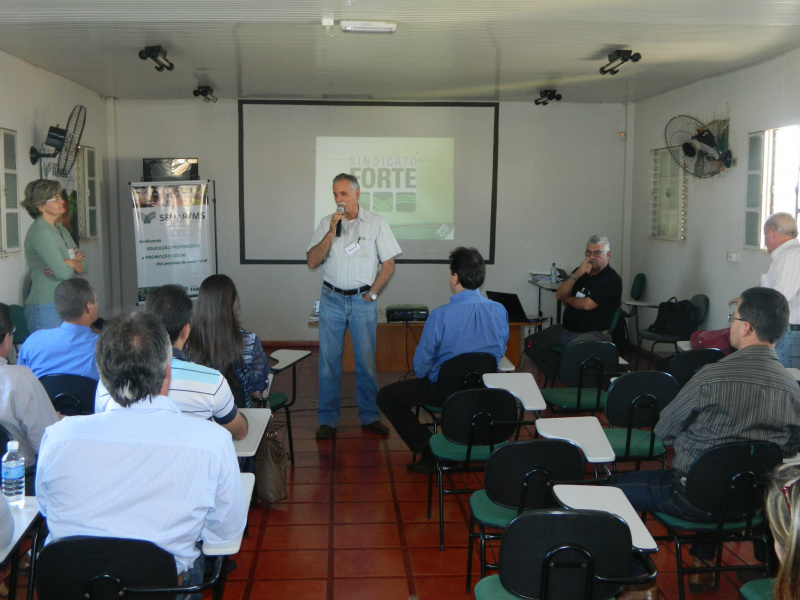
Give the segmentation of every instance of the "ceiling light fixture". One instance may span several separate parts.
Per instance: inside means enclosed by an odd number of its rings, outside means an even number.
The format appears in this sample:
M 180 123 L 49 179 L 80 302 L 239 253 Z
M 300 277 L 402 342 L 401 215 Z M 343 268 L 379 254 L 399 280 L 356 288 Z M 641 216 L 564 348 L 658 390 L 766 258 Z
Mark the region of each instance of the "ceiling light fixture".
M 342 32 L 351 33 L 393 33 L 396 29 L 396 23 L 373 21 L 345 20 L 341 20 L 339 25 Z
M 559 101 L 562 99 L 562 95 L 557 93 L 558 92 L 554 89 L 550 90 L 540 90 L 540 97 L 534 100 L 535 105 L 546 105 L 552 101 Z
M 214 89 L 209 86 L 198 86 L 193 92 L 194 97 L 202 97 L 203 101 L 206 102 L 217 103 L 217 98 L 213 94 Z
M 601 74 L 617 74 L 620 66 L 628 61 L 633 62 L 638 62 L 641 58 L 641 53 L 634 53 L 630 50 L 621 50 L 616 50 L 608 54 L 608 63 L 599 69 Z
M 167 54 L 166 49 L 159 45 L 157 46 L 147 46 L 138 52 L 139 59 L 151 61 L 155 66 L 155 68 L 158 72 L 165 70 L 172 71 L 175 65 L 166 58 Z

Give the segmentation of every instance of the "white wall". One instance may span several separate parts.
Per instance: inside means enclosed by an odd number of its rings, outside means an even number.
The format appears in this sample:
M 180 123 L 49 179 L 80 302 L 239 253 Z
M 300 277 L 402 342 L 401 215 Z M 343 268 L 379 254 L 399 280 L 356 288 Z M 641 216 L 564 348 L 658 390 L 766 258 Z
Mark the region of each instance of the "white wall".
M 553 261 L 570 269 L 582 260 L 585 240 L 594 233 L 608 234 L 615 248 L 622 248 L 624 144 L 618 134 L 625 129 L 625 108 L 621 105 L 586 105 L 563 103 L 540 108 L 530 103 L 501 104 L 500 119 L 496 262 L 489 266 L 485 289 L 517 292 L 528 312 L 538 309 L 535 288 L 526 282 L 528 270 L 548 268 Z M 132 217 L 126 203 L 129 193 L 127 182 L 140 179 L 142 156 L 198 156 L 201 177 L 216 180 L 219 258 L 219 271 L 232 276 L 242 299 L 242 323 L 267 340 L 314 340 L 317 330 L 307 328 L 307 316 L 319 294 L 322 277 L 320 270 L 312 272 L 304 265 L 239 265 L 237 102 L 229 101 L 207 104 L 193 100 L 164 102 L 119 101 L 114 104 L 119 171 L 117 191 L 120 210 L 121 271 L 130 275 L 123 279 L 123 305 L 131 309 L 136 299 L 136 288 Z M 380 305 L 399 303 L 423 303 L 432 308 L 446 302 L 450 294 L 447 282 L 447 268 L 443 265 L 401 265 L 379 301 Z M 299 235 L 307 235 L 312 226 L 289 223 L 264 223 L 264 235 L 269 235 L 270 227 L 296 227 Z M 555 309 L 553 296 L 542 298 L 546 313 Z M 619 271 L 622 252 L 612 255 L 612 262 Z M 309 202 L 308 198 L 286 198 L 288 202 Z
M 636 104 L 631 221 L 630 273 L 643 272 L 647 275 L 646 299 L 658 302 L 670 297 L 687 298 L 696 293 L 706 293 L 710 299 L 710 314 L 703 328 L 714 329 L 727 327 L 728 302 L 746 288 L 759 285 L 760 277 L 768 268 L 769 256 L 766 252 L 743 249 L 748 133 L 800 123 L 800 51 L 793 51 L 775 59 L 723 76 L 707 79 Z M 716 118 L 730 117 L 729 145 L 739 164 L 711 179 L 690 178 L 688 192 L 687 240 L 683 243 L 648 239 L 651 195 L 651 150 L 664 147 L 663 130 L 670 118 L 680 114 L 687 114 L 706 122 Z M 732 250 L 740 255 L 740 263 L 728 262 L 725 255 Z M 646 326 L 653 320 L 655 313 L 645 311 L 641 326 Z
M 99 172 L 102 179 L 99 186 L 101 235 L 99 240 L 81 241 L 81 247 L 86 255 L 86 278 L 91 281 L 98 293 L 102 315 L 109 311 L 108 267 L 104 258 L 107 241 L 105 219 L 108 196 L 105 184 L 108 170 L 106 136 L 106 103 L 100 96 L 76 84 L 0 52 L 0 122 L 0 128 L 16 130 L 20 192 L 20 202 L 23 188 L 29 181 L 39 178 L 39 165 L 32 166 L 27 156 L 31 145 L 39 146 L 46 137 L 48 128 L 58 124 L 64 127 L 72 109 L 77 103 L 87 107 L 87 117 L 82 143 L 96 148 Z M 0 302 L 8 304 L 23 304 L 22 291 L 27 269 L 23 251 L 6 254 L 0 253 Z M 20 220 L 22 239 L 33 221 L 24 209 L 20 208 Z

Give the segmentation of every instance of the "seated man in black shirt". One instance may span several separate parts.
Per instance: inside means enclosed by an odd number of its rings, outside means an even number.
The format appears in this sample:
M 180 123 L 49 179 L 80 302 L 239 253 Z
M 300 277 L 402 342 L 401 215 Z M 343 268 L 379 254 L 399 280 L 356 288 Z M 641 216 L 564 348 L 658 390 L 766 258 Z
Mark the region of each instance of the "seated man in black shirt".
M 526 341 L 526 352 L 537 367 L 552 381 L 556 377 L 557 357 L 549 348 L 555 344 L 564 346 L 581 341 L 611 341 L 610 325 L 614 314 L 620 305 L 622 292 L 622 280 L 615 270 L 609 266 L 610 244 L 605 236 L 594 235 L 588 240 L 585 252 L 585 259 L 559 287 L 556 292 L 556 300 L 565 304 L 562 322 L 533 335 Z

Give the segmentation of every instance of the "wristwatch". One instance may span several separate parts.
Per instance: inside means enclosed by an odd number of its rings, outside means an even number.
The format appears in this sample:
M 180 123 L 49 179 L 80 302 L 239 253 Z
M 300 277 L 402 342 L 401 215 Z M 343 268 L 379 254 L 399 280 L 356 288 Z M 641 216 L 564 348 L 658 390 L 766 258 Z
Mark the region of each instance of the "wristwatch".
M 378 298 L 378 295 L 375 293 L 370 293 L 370 298 L 372 302 L 376 302 Z

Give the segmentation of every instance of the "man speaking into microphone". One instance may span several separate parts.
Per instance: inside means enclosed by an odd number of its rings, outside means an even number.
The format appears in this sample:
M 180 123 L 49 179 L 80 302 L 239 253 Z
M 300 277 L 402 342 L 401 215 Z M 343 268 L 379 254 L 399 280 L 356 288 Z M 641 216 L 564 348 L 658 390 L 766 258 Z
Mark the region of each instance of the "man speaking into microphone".
M 323 265 L 323 284 L 320 297 L 319 322 L 320 349 L 319 354 L 319 398 L 317 439 L 327 439 L 335 436 L 341 411 L 341 380 L 345 333 L 349 327 L 353 345 L 356 373 L 356 398 L 362 428 L 378 435 L 387 435 L 390 431 L 380 420 L 376 402 L 377 376 L 375 361 L 378 296 L 396 269 L 394 259 L 401 250 L 386 221 L 379 216 L 359 206 L 360 186 L 355 176 L 343 173 L 333 179 L 333 195 L 338 211 L 321 219 L 307 250 L 307 263 L 311 270 Z

